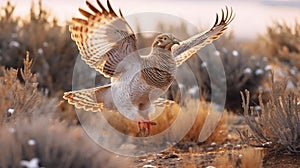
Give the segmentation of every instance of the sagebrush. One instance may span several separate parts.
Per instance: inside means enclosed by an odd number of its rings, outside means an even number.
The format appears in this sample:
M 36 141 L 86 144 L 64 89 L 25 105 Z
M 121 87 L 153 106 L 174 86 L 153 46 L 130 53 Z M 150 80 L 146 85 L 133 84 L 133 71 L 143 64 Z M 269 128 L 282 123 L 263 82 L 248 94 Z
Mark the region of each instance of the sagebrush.
M 53 98 L 49 98 L 37 89 L 38 84 L 36 75 L 31 72 L 32 65 L 33 61 L 29 57 L 28 52 L 23 62 L 25 67 L 20 70 L 11 68 L 9 70 L 2 67 L 0 77 L 0 90 L 1 94 L 0 99 L 0 146 L 1 150 L 0 161 L 0 167 L 23 167 L 31 161 L 37 161 L 36 167 L 113 167 L 120 167 L 122 166 L 129 167 L 130 161 L 105 151 L 92 141 L 79 126 L 71 126 L 68 124 L 69 120 L 64 118 L 58 106 L 57 100 Z M 18 71 L 21 75 L 22 82 L 17 77 Z
M 250 93 L 246 89 L 245 93 L 241 93 L 243 102 L 242 104 L 244 111 L 244 116 L 246 122 L 250 128 L 252 135 L 246 131 L 241 131 L 240 134 L 242 139 L 247 143 L 251 145 L 259 146 L 264 147 L 272 147 L 280 151 L 299 154 L 300 152 L 300 109 L 298 100 L 299 100 L 298 96 L 293 92 L 287 91 L 286 87 L 287 83 L 286 81 L 276 82 L 273 81 L 269 100 L 265 104 L 262 100 L 261 95 L 259 97 L 259 103 L 261 111 L 256 110 L 252 107 L 249 106 L 250 97 Z

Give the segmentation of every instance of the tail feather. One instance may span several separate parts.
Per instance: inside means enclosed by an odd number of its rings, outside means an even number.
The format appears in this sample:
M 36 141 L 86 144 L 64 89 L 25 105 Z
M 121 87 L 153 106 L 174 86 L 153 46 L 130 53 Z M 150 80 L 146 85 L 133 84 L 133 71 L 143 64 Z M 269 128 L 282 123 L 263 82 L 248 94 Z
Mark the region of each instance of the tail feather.
M 104 105 L 105 107 L 104 99 L 109 92 L 111 87 L 110 85 L 106 85 L 104 86 L 96 87 L 94 88 L 81 90 L 75 91 L 65 92 L 63 98 L 68 101 L 68 103 L 73 105 L 77 108 L 86 110 L 87 111 L 99 112 L 103 111 Z

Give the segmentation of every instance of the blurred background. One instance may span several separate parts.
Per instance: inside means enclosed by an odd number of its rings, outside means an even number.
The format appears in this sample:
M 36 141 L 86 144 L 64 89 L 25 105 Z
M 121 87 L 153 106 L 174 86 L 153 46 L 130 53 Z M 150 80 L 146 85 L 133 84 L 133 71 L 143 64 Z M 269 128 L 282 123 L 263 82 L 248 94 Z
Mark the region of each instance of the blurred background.
M 211 25 L 216 12 L 220 12 L 220 9 L 226 6 L 231 6 L 237 14 L 237 16 L 231 26 L 234 30 L 237 38 L 254 39 L 258 33 L 262 33 L 266 31 L 265 27 L 270 24 L 275 20 L 288 22 L 287 23 L 292 25 L 299 14 L 300 2 L 296 0 L 255 0 L 251 1 L 235 0 L 228 1 L 220 0 L 211 1 L 207 0 L 164 0 L 166 1 L 152 0 L 150 4 L 148 0 L 131 0 L 129 1 L 115 0 L 110 2 L 115 9 L 122 9 L 124 16 L 144 12 L 155 12 L 171 14 L 185 19 L 194 25 L 198 26 L 200 28 L 205 28 Z M 43 1 L 43 5 L 46 10 L 51 12 L 52 15 L 58 18 L 60 25 L 64 25 L 66 20 L 70 20 L 72 16 L 79 16 L 78 7 L 85 7 L 85 0 L 67 0 L 63 1 L 55 0 L 53 1 Z M 14 12 L 16 16 L 21 16 L 25 17 L 28 16 L 31 4 L 39 2 L 37 0 L 11 0 L 11 2 L 17 6 Z M 2 7 L 6 2 L 5 0 L 0 2 Z M 92 3 L 97 4 L 92 1 Z
M 129 1 L 117 0 L 110 0 L 114 9 L 121 8 L 124 16 L 129 16 L 129 23 L 135 32 L 142 32 L 150 26 L 163 32 L 174 32 L 181 40 L 195 34 L 210 28 L 215 20 L 215 14 L 220 12 L 225 6 L 232 7 L 237 15 L 223 36 L 213 43 L 213 52 L 207 47 L 201 50 L 197 55 L 206 57 L 212 60 L 216 58 L 221 58 L 224 67 L 227 84 L 225 110 L 230 116 L 225 115 L 209 142 L 220 142 L 231 141 L 233 129 L 227 124 L 237 116 L 237 123 L 246 125 L 244 120 L 239 117 L 245 112 L 249 105 L 258 111 L 262 111 L 261 103 L 269 102 L 285 94 L 287 89 L 295 94 L 299 94 L 300 46 L 300 0 L 262 0 L 246 1 L 236 0 L 230 1 L 188 0 L 169 0 L 159 1 L 133 0 Z M 3 123 L 0 128 L 17 128 L 24 132 L 19 134 L 26 138 L 17 138 L 17 142 L 22 141 L 20 149 L 7 149 L 12 159 L 27 143 L 22 140 L 28 140 L 26 133 L 37 131 L 36 135 L 28 133 L 38 139 L 44 130 L 36 130 L 35 127 L 41 127 L 49 118 L 42 118 L 33 128 L 30 121 L 38 119 L 31 117 L 37 114 L 50 115 L 54 122 L 48 122 L 44 129 L 48 129 L 54 125 L 61 124 L 51 129 L 49 134 L 54 134 L 53 145 L 48 148 L 57 149 L 56 143 L 64 143 L 59 140 L 63 133 L 55 130 L 62 130 L 67 132 L 70 139 L 83 136 L 77 128 L 80 124 L 73 107 L 62 100 L 63 93 L 72 89 L 72 79 L 74 64 L 79 53 L 75 43 L 71 40 L 68 28 L 72 17 L 79 17 L 78 6 L 87 9 L 84 0 L 54 0 L 50 1 L 24 0 L 1 0 L 0 5 L 0 67 L 0 118 Z M 166 96 L 178 102 L 183 102 L 183 105 L 188 105 L 196 93 L 200 93 L 201 99 L 201 107 L 193 127 L 183 141 L 196 141 L 209 110 L 209 102 L 211 98 L 211 82 L 207 72 L 208 63 L 195 56 L 187 61 L 188 66 L 197 78 L 198 86 L 174 82 Z M 136 130 L 136 125 L 117 113 L 104 113 L 114 127 L 122 133 L 134 136 Z M 176 118 L 179 109 L 178 104 L 168 108 L 156 121 L 160 126 L 153 129 L 155 134 L 164 131 Z M 182 18 L 186 22 L 173 22 L 165 18 L 158 18 L 155 22 L 148 24 L 141 18 L 134 18 L 135 14 L 150 12 L 168 14 Z M 157 33 L 137 33 L 139 48 L 149 47 Z M 250 91 L 249 103 L 243 107 L 240 92 L 246 89 Z M 31 151 L 28 155 L 20 154 L 23 158 L 30 160 L 34 150 L 26 148 L 26 152 Z M 273 101 L 274 107 L 278 106 L 279 110 L 270 109 L 279 113 L 283 107 L 278 101 Z M 99 73 L 96 77 L 99 83 L 109 82 Z M 297 105 L 290 109 L 298 109 L 293 115 L 299 116 L 298 99 L 293 100 Z M 182 70 L 182 75 L 186 81 L 192 80 Z M 183 94 L 178 92 L 181 87 L 186 87 L 187 92 Z M 24 60 L 27 50 L 32 61 Z M 83 153 L 85 149 L 73 151 L 74 155 Z M 0 143 L 5 144 L 15 137 L 8 137 L 6 141 Z M 6 158 L 0 156 L 0 163 L 5 163 Z M 51 159 L 40 156 L 44 163 Z M 290 107 L 292 103 L 286 102 L 285 107 Z M 7 165 L 3 164 L 2 167 L 14 167 L 14 165 Z M 23 129 L 22 124 L 26 125 L 29 129 Z M 293 96 L 285 96 L 287 101 Z M 29 123 L 19 118 L 27 118 Z M 94 147 L 88 145 L 87 151 Z M 77 161 L 85 164 L 84 159 Z M 68 146 L 64 150 L 68 150 L 73 148 Z M 42 154 L 44 147 L 39 147 Z M 75 131 L 68 127 L 76 127 Z M 83 140 L 87 144 L 91 144 L 87 140 Z M 242 142 L 237 137 L 235 141 Z M 215 87 L 221 83 L 214 83 Z M 268 136 L 271 131 L 266 131 Z M 300 130 L 298 127 L 292 130 Z M 0 134 L 6 135 L 5 131 Z M 90 0 L 93 4 L 97 2 Z M 42 137 L 41 141 L 46 141 Z M 276 128 L 272 130 L 281 130 Z M 76 142 L 81 145 L 80 141 Z
M 208 29 L 213 24 L 216 13 L 226 6 L 232 7 L 236 13 L 236 17 L 223 37 L 213 44 L 217 51 L 213 55 L 221 56 L 225 70 L 227 81 L 227 93 L 226 106 L 231 110 L 240 110 L 240 90 L 248 89 L 255 94 L 259 88 L 263 88 L 264 75 L 268 72 L 273 71 L 283 77 L 289 76 L 289 86 L 294 87 L 298 85 L 298 72 L 300 64 L 297 58 L 299 54 L 299 30 L 300 2 L 291 0 L 287 1 L 270 1 L 266 0 L 256 1 L 198 1 L 194 0 L 182 1 L 178 0 L 156 1 L 126 1 L 116 0 L 111 2 L 115 9 L 121 8 L 129 23 L 137 34 L 139 48 L 149 47 L 157 33 L 139 33 L 145 30 L 156 29 L 162 32 L 173 32 L 181 39 L 187 38 L 194 34 Z M 81 0 L 63 1 L 51 1 L 12 0 L 8 1 L 1 1 L 0 30 L 0 66 L 21 68 L 23 57 L 28 50 L 34 61 L 32 69 L 36 74 L 39 83 L 38 87 L 50 96 L 61 96 L 64 91 L 71 90 L 72 72 L 75 60 L 78 54 L 75 44 L 70 38 L 68 27 L 72 17 L 80 17 L 78 7 L 86 8 L 85 2 Z M 193 57 L 188 62 L 198 80 L 201 94 L 206 100 L 210 100 L 210 81 L 207 74 L 205 65 L 207 64 L 197 57 Z M 158 17 L 149 24 L 143 17 L 134 17 L 143 12 L 154 12 Z M 180 17 L 179 21 L 172 21 L 165 17 L 159 18 L 159 13 Z M 179 85 L 174 84 L 169 95 L 173 100 Z M 204 49 L 197 55 L 204 55 L 208 57 L 212 57 L 208 50 Z M 104 77 L 99 76 L 99 81 L 108 82 Z M 191 88 L 196 86 L 187 86 Z

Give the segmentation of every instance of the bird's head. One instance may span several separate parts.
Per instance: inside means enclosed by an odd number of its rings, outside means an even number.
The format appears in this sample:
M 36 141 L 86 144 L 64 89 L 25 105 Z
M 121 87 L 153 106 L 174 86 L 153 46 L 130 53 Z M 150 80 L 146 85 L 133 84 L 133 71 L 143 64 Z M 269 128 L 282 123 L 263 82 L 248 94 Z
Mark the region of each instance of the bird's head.
M 159 48 L 171 51 L 171 47 L 175 44 L 179 44 L 179 42 L 172 34 L 168 33 L 163 33 L 165 34 L 161 34 L 156 37 L 152 45 L 152 47 L 157 48 Z

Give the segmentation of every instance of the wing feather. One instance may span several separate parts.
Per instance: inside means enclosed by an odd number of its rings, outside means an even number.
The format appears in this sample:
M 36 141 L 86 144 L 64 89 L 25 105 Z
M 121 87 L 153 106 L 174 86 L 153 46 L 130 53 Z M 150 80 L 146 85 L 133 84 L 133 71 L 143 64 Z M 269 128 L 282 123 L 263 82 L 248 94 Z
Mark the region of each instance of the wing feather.
M 84 61 L 91 67 L 95 69 L 107 77 L 113 77 L 117 76 L 120 72 L 116 72 L 117 67 L 120 62 L 128 55 L 134 53 L 136 50 L 136 38 L 131 28 L 124 18 L 120 10 L 119 9 L 120 16 L 117 15 L 113 9 L 109 1 L 107 1 L 107 10 L 104 6 L 99 0 L 97 0 L 98 8 L 91 4 L 90 2 L 86 1 L 86 4 L 90 11 L 79 8 L 79 11 L 84 18 L 73 18 L 72 20 L 73 24 L 69 28 L 71 32 L 71 37 L 76 43 Z
M 230 11 L 226 5 L 226 14 L 224 14 L 224 10 L 222 8 L 222 15 L 220 20 L 218 14 L 216 14 L 216 19 L 214 24 L 211 29 L 203 33 L 199 34 L 196 35 L 184 41 L 180 42 L 180 45 L 174 45 L 172 48 L 172 52 L 175 58 L 176 63 L 177 67 L 179 66 L 188 59 L 199 50 L 208 44 L 219 38 L 224 33 L 227 28 L 228 24 L 234 19 L 235 15 L 232 9 L 232 7 Z

